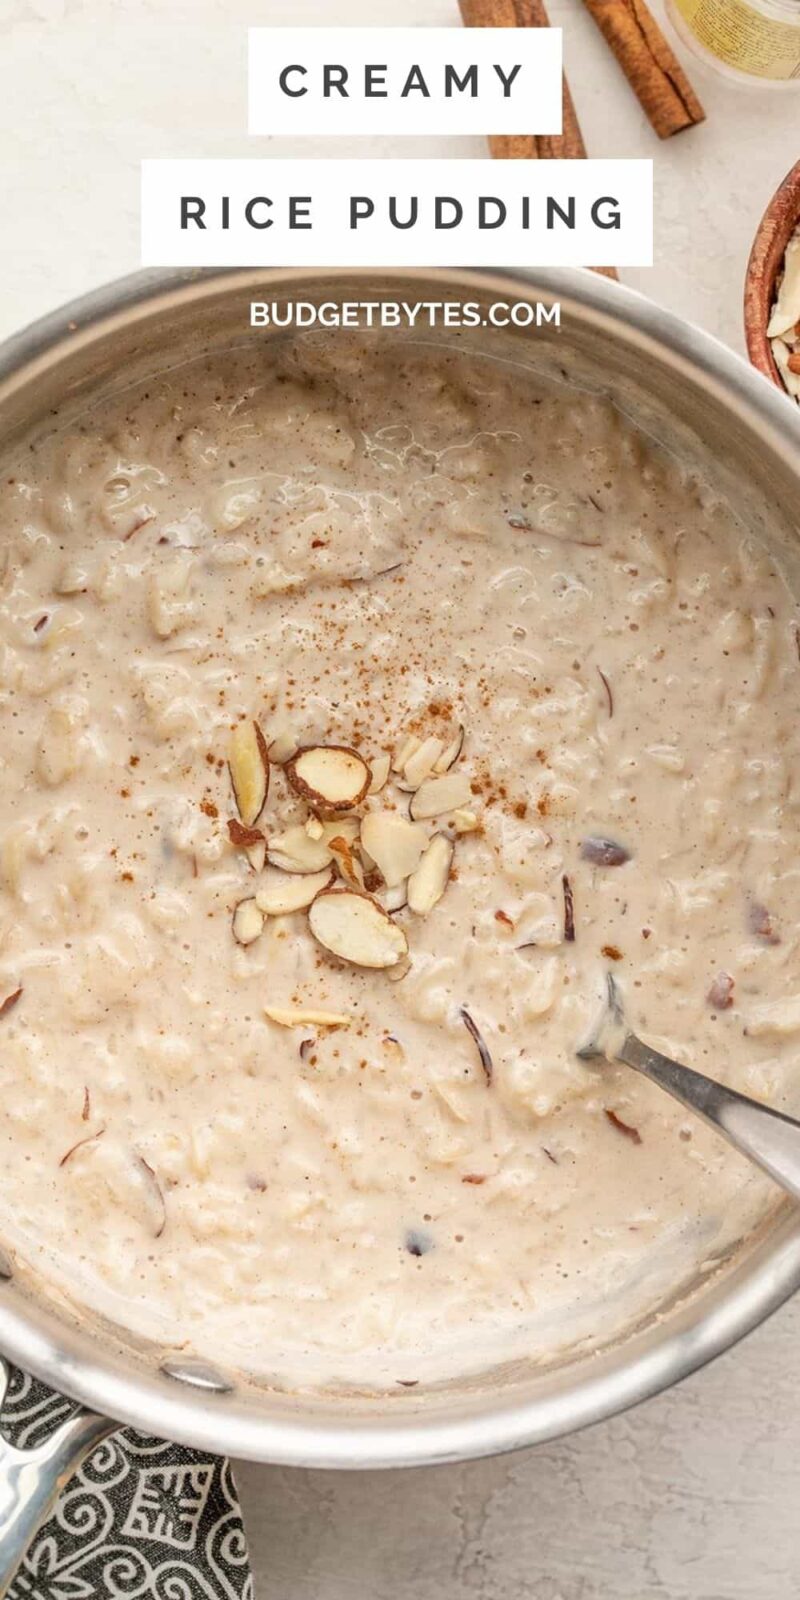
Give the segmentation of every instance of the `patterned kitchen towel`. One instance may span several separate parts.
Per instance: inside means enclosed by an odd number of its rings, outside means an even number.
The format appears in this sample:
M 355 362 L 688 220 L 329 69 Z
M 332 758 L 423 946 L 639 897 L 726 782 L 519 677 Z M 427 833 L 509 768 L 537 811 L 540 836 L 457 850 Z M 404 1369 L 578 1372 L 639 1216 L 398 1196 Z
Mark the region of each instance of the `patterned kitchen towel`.
M 9 1591 L 8 1600 L 190 1600 L 252 1600 L 252 1582 L 242 1518 L 229 1461 L 124 1429 L 99 1443 L 61 1493 L 53 1515 L 36 1536 Z M 13 1368 L 0 1420 L 0 1431 L 20 1450 L 40 1444 L 74 1409 L 71 1402 Z

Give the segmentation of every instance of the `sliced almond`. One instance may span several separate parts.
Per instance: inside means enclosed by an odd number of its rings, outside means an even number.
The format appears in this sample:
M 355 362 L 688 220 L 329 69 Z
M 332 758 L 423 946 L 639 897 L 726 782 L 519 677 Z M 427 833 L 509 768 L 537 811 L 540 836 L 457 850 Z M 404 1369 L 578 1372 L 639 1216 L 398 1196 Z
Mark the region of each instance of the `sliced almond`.
M 17 1005 L 21 998 L 24 991 L 22 985 L 18 985 L 17 987 L 6 995 L 0 1003 L 0 1018 L 6 1016 Z
M 343 818 L 321 825 L 322 830 L 320 838 L 311 838 L 305 825 L 297 824 L 287 829 L 284 833 L 271 837 L 268 843 L 267 858 L 271 865 L 289 873 L 315 873 L 330 865 L 332 857 L 329 845 L 330 837 L 344 837 L 351 845 L 358 834 L 358 822 L 354 819 Z
M 448 772 L 458 759 L 462 751 L 465 738 L 465 729 L 463 725 L 459 725 L 458 732 L 450 744 L 446 746 L 434 767 L 435 774 L 440 775 Z
M 369 788 L 372 776 L 369 766 L 355 750 L 342 746 L 319 746 L 301 749 L 285 766 L 286 777 L 293 790 L 313 807 L 325 815 L 350 810 L 363 800 Z
M 273 869 L 266 873 L 259 887 L 255 898 L 258 907 L 265 916 L 277 916 L 291 913 L 306 908 L 320 891 L 330 886 L 333 880 L 333 872 L 327 867 L 320 872 L 308 874 L 285 874 Z
M 387 912 L 394 914 L 405 908 L 408 902 L 407 885 L 408 880 L 404 880 L 399 884 L 390 888 L 379 890 L 376 896 Z
M 291 729 L 285 728 L 278 731 L 269 744 L 268 751 L 270 760 L 278 765 L 283 765 L 297 750 L 299 741 L 296 735 Z
M 253 721 L 246 721 L 237 725 L 232 734 L 229 751 L 229 769 L 234 796 L 241 821 L 247 827 L 251 827 L 258 821 L 266 801 L 269 785 L 269 759 L 266 743 L 258 724 Z
M 259 828 L 246 826 L 237 818 L 229 818 L 227 824 L 229 836 L 232 844 L 235 848 L 244 850 L 253 845 L 260 842 L 264 839 L 264 834 Z
M 410 804 L 410 815 L 413 820 L 425 819 L 453 812 L 465 806 L 472 797 L 470 782 L 465 773 L 455 772 L 428 778 L 415 793 Z
M 417 867 L 428 842 L 425 829 L 394 812 L 382 810 L 368 813 L 361 825 L 361 837 L 365 849 L 379 870 L 388 888 L 394 888 L 405 880 Z
M 407 953 L 407 940 L 402 930 L 374 898 L 350 889 L 328 889 L 319 893 L 309 909 L 309 925 L 317 941 L 339 958 L 359 966 L 376 969 L 394 967 Z
M 302 1007 L 291 1008 L 287 1007 L 264 1006 L 264 1014 L 278 1025 L 289 1028 L 299 1026 L 315 1026 L 335 1028 L 350 1026 L 351 1019 L 347 1014 Z
M 414 788 L 419 787 L 424 780 L 432 773 L 443 750 L 443 744 L 441 740 L 435 737 L 429 737 L 423 741 L 419 747 L 406 762 L 403 769 L 403 776 L 406 782 Z
M 324 840 L 329 849 L 332 838 L 342 837 L 353 846 L 359 835 L 360 824 L 358 818 L 348 817 L 325 820 L 322 824 Z
M 373 776 L 367 793 L 376 794 L 382 790 L 388 780 L 391 769 L 391 755 L 387 752 L 382 752 L 370 761 L 370 767 Z
M 261 873 L 265 867 L 267 847 L 266 840 L 263 836 L 261 839 L 246 847 L 244 852 L 251 868 L 256 873 Z
M 241 900 L 236 906 L 233 914 L 232 925 L 234 937 L 238 943 L 245 946 L 251 944 L 261 935 L 264 925 L 264 914 L 254 897 Z
M 324 835 L 320 840 L 311 839 L 302 823 L 288 828 L 284 833 L 271 837 L 267 849 L 267 859 L 271 865 L 287 873 L 300 874 L 317 874 L 330 863 L 330 853 Z
M 436 834 L 431 841 L 418 867 L 408 880 L 408 906 L 417 915 L 427 915 L 440 900 L 448 883 L 454 852 L 453 842 L 443 834 Z
M 360 863 L 354 856 L 349 843 L 343 836 L 335 836 L 328 841 L 328 847 L 340 872 L 341 877 L 348 886 L 360 890 L 364 889 L 364 874 Z
M 358 856 L 366 876 L 376 876 L 380 879 L 381 876 L 377 869 L 377 865 L 366 848 L 363 838 L 363 834 L 360 833 L 358 841 Z
M 454 831 L 459 835 L 476 831 L 481 825 L 478 816 L 470 810 L 458 808 L 453 814 L 452 818 Z
M 392 771 L 399 773 L 403 771 L 406 763 L 419 747 L 421 743 L 420 739 L 414 734 L 410 734 L 399 744 L 392 761 Z
M 387 970 L 387 977 L 390 982 L 401 982 L 408 974 L 412 968 L 412 963 L 409 956 L 405 956 L 393 967 Z
M 318 817 L 312 815 L 307 820 L 305 824 L 306 831 L 309 837 L 314 840 L 318 840 L 324 837 L 325 833 L 324 826 Z
M 240 849 L 245 855 L 253 871 L 262 872 L 266 857 L 266 840 L 262 831 L 254 827 L 245 827 L 237 818 L 230 818 L 228 822 L 228 830 L 231 841 L 235 848 Z
M 131 1153 L 133 1158 L 135 1171 L 144 1191 L 153 1237 L 160 1238 L 165 1228 L 167 1220 L 166 1204 L 163 1189 L 156 1172 L 150 1163 L 136 1150 L 132 1149 Z
M 328 819 L 322 823 L 324 841 L 329 849 L 333 838 L 344 838 L 352 846 L 358 838 L 360 824 L 358 818 L 348 817 L 341 817 L 334 819 Z
M 459 1009 L 461 1018 L 476 1046 L 480 1062 L 488 1085 L 492 1083 L 494 1072 L 492 1057 L 481 1032 L 467 1008 L 462 1005 Z

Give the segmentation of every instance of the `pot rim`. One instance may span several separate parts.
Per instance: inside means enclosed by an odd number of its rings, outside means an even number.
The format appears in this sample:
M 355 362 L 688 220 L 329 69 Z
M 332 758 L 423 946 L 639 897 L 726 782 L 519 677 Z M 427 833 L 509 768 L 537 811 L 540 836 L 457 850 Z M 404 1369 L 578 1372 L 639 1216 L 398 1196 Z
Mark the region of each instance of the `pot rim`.
M 653 1342 L 644 1329 L 587 1360 L 577 1381 L 570 1381 L 570 1363 L 550 1371 L 545 1387 L 530 1400 L 508 1392 L 493 1395 L 487 1380 L 455 1396 L 439 1391 L 380 1396 L 381 1415 L 370 1414 L 364 1396 L 355 1396 L 345 1421 L 346 1400 L 316 1406 L 312 1397 L 276 1395 L 272 1415 L 256 1414 L 246 1394 L 186 1385 L 155 1371 L 142 1371 L 109 1341 L 102 1345 L 85 1330 L 14 1292 L 0 1274 L 0 1350 L 4 1356 L 83 1405 L 141 1430 L 237 1457 L 278 1464 L 347 1469 L 422 1465 L 488 1455 L 541 1442 L 611 1416 L 677 1382 L 729 1347 L 778 1308 L 800 1285 L 800 1215 L 787 1205 L 765 1234 L 747 1243 L 721 1281 L 698 1290 L 670 1315 L 670 1328 Z M 800 414 L 763 376 L 718 340 L 632 290 L 584 269 L 493 270 L 396 268 L 380 273 L 387 281 L 410 283 L 421 275 L 453 296 L 481 292 L 554 300 L 654 356 L 714 394 L 800 478 Z M 0 345 L 0 383 L 11 385 L 73 341 L 91 341 L 119 321 L 146 320 L 155 305 L 203 297 L 215 284 L 260 294 L 290 277 L 298 291 L 336 270 L 274 269 L 139 272 L 99 288 L 32 324 Z M 342 280 L 355 286 L 375 282 L 370 268 L 341 269 Z M 286 1409 L 287 1397 L 298 1408 L 295 1416 Z

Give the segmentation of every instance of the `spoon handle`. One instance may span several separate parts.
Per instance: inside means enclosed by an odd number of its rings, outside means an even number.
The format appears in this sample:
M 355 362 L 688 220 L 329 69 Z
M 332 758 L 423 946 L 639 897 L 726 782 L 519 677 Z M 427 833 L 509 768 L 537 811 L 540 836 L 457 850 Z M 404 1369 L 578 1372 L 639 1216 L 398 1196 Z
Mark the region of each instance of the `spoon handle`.
M 760 1166 L 796 1199 L 800 1200 L 800 1122 L 720 1084 L 656 1051 L 632 1033 L 626 1033 L 619 1047 L 613 1050 L 613 1055 L 654 1082 L 696 1113 Z

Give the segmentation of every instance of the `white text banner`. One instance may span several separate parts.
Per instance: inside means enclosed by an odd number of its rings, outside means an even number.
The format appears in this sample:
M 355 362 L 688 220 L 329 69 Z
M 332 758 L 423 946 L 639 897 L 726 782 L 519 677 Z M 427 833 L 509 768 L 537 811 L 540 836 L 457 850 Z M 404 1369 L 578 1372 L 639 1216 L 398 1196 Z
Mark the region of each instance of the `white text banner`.
M 578 161 L 392 160 L 190 160 L 146 160 L 142 167 L 142 261 L 144 266 L 330 266 L 545 265 L 648 266 L 652 264 L 652 164 L 649 160 L 593 159 Z
M 248 34 L 249 134 L 338 136 L 471 135 L 561 132 L 561 91 L 562 39 L 561 29 L 419 28 L 408 28 L 251 28 Z

